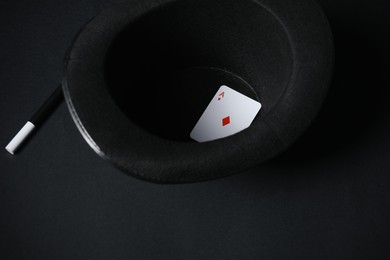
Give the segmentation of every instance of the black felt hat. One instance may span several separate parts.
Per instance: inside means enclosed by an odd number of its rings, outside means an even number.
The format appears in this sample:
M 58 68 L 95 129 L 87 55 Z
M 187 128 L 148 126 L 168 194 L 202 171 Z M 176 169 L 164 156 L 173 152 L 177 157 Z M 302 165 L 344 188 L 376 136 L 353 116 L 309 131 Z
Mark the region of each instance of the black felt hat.
M 315 118 L 327 93 L 332 74 L 334 57 L 333 38 L 326 18 L 318 5 L 310 0 L 147 0 L 124 2 L 97 15 L 77 35 L 66 57 L 63 85 L 64 95 L 72 116 L 83 137 L 96 153 L 130 175 L 143 180 L 160 183 L 182 183 L 209 180 L 234 174 L 274 157 L 286 149 L 298 139 Z M 199 143 L 189 139 L 189 131 L 217 88 L 222 85 L 233 85 L 262 103 L 261 113 L 257 116 L 250 127 L 232 136 L 205 143 Z

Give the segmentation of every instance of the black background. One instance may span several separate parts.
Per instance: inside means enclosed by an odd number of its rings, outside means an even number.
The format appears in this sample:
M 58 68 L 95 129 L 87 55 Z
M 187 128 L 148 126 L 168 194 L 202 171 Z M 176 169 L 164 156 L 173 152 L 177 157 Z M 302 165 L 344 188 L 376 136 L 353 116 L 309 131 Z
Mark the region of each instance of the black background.
M 4 150 L 0 154 L 0 259 L 382 259 L 389 258 L 390 204 L 390 10 L 386 0 L 319 0 L 334 31 L 336 50 L 335 74 L 328 98 L 316 121 L 300 140 L 284 154 L 266 163 L 237 175 L 207 182 L 178 185 L 158 185 L 134 179 L 116 169 L 96 155 L 82 138 L 72 120 L 64 102 L 60 105 L 50 118 L 32 137 L 17 156 L 12 156 Z M 53 90 L 62 79 L 62 60 L 73 37 L 82 25 L 100 10 L 116 2 L 99 0 L 41 1 L 22 1 L 0 0 L 0 142 L 4 147 L 12 137 Z

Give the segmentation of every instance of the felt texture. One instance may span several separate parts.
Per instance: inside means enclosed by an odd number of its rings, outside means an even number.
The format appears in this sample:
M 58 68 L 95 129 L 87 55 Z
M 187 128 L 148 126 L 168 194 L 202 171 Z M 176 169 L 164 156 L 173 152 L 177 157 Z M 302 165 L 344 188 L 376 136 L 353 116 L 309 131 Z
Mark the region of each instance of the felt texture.
M 326 95 L 333 71 L 333 38 L 325 16 L 317 5 L 310 0 L 266 1 L 234 0 L 211 1 L 200 0 L 154 1 L 150 0 L 135 4 L 121 4 L 105 11 L 95 17 L 80 31 L 65 58 L 63 88 L 66 101 L 75 123 L 86 140 L 99 155 L 132 176 L 143 180 L 160 183 L 183 183 L 209 180 L 234 174 L 274 157 L 286 149 L 298 139 L 311 123 L 317 114 Z M 175 140 L 164 134 L 163 128 L 140 121 L 150 117 L 145 108 L 149 109 L 159 118 L 164 115 L 164 104 L 173 111 L 175 102 L 184 96 L 196 105 L 196 99 L 191 99 L 194 88 L 176 84 L 178 94 L 167 95 L 165 102 L 148 102 L 148 96 L 171 87 L 165 77 L 179 71 L 199 67 L 220 69 L 242 79 L 253 89 L 263 106 L 261 115 L 257 117 L 248 129 L 229 137 L 206 143 L 198 143 L 187 140 Z M 177 107 L 179 117 L 186 113 L 195 119 L 200 108 L 188 110 Z M 209 86 L 199 84 L 199 93 L 206 90 Z M 171 122 L 175 122 L 175 117 L 169 114 Z M 221 75 L 221 86 L 226 77 Z M 181 128 L 179 119 L 176 127 Z

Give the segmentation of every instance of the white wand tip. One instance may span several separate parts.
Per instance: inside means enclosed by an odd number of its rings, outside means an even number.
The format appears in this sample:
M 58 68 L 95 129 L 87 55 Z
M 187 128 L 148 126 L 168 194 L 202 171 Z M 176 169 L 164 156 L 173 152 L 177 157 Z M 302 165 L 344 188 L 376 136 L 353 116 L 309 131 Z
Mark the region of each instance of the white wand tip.
M 34 130 L 35 126 L 34 124 L 28 121 L 20 130 L 15 136 L 9 143 L 5 148 L 10 154 L 14 154 L 16 150 L 24 141 L 30 134 L 33 130 Z

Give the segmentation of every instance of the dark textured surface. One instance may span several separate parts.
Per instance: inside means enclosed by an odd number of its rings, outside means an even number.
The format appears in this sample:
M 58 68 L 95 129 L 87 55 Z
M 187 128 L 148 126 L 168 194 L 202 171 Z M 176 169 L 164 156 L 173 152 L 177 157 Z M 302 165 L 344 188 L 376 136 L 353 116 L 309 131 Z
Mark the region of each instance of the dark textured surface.
M 160 185 L 146 183 L 132 178 L 113 168 L 94 154 L 80 135 L 63 103 L 20 152 L 17 156 L 11 156 L 4 150 L 0 155 L 0 258 L 5 259 L 387 259 L 390 227 L 390 102 L 390 61 L 389 8 L 384 0 L 364 1 L 320 0 L 331 23 L 336 39 L 336 71 L 329 97 L 318 118 L 300 141 L 280 157 L 243 174 L 209 182 L 180 185 Z M 0 141 L 4 146 L 56 86 L 62 76 L 62 58 L 76 31 L 101 8 L 108 5 L 108 1 L 2 1 L 0 3 L 0 115 L 2 122 L 0 129 Z

